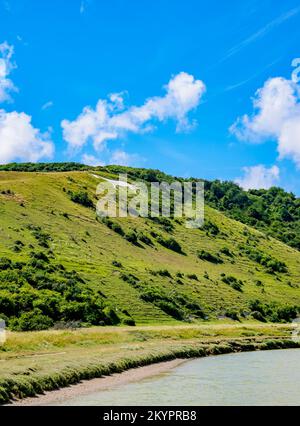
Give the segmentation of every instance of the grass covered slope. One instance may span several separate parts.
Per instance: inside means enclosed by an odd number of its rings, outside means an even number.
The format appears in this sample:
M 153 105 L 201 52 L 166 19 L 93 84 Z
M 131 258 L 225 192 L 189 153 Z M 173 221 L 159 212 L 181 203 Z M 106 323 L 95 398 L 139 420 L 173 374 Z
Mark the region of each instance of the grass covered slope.
M 232 218 L 266 233 L 300 251 L 300 198 L 297 198 L 293 193 L 289 193 L 281 188 L 273 187 L 267 190 L 263 189 L 245 191 L 235 183 L 227 181 L 212 180 L 214 181 L 205 181 L 206 203 Z M 166 174 L 158 170 L 118 166 L 94 167 L 76 163 L 66 162 L 68 163 L 13 163 L 4 165 L 0 165 L 0 171 L 43 172 L 90 171 L 96 170 L 111 173 L 125 173 L 134 180 L 140 180 L 148 182 L 173 182 L 175 177 Z M 177 177 L 175 179 L 184 182 L 192 180 L 195 181 L 200 180 L 192 178 L 188 179 Z
M 297 315 L 296 307 L 300 307 L 300 252 L 280 242 L 238 222 L 211 208 L 206 208 L 206 222 L 203 229 L 189 230 L 178 220 L 124 219 L 112 219 L 104 223 L 97 220 L 94 207 L 96 187 L 100 180 L 88 171 L 77 171 L 42 173 L 32 172 L 0 172 L 0 316 L 5 318 L 11 328 L 16 330 L 41 329 L 73 323 L 77 325 L 81 322 L 90 325 L 139 324 L 170 323 L 178 321 L 193 321 L 227 316 L 235 320 L 253 318 L 262 321 L 278 322 L 288 320 Z M 98 176 L 117 178 L 111 174 L 101 171 Z

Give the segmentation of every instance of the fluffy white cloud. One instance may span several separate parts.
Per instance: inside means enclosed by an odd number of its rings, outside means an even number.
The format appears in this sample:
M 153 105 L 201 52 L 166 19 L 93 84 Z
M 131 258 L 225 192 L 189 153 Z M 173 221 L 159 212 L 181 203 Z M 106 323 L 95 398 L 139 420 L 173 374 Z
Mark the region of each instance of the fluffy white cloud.
M 42 133 L 37 129 L 32 126 L 30 116 L 24 113 L 12 112 L 5 112 L 4 110 L 0 110 L 0 163 L 7 163 L 15 160 L 36 162 L 42 158 L 48 158 L 52 156 L 54 151 L 54 147 L 49 135 L 49 133 Z
M 43 158 L 51 158 L 55 149 L 50 137 L 49 132 L 41 133 L 39 129 L 34 128 L 31 122 L 32 117 L 23 112 L 8 112 L 0 108 L 0 163 L 7 163 L 13 161 L 30 161 L 35 162 Z M 0 102 L 11 100 L 10 92 L 17 90 L 12 82 L 8 77 L 10 73 L 16 66 L 12 61 L 14 51 L 13 47 L 4 42 L 0 46 Z
M 10 101 L 11 97 L 10 93 L 17 90 L 13 83 L 8 77 L 11 72 L 16 66 L 12 61 L 12 57 L 15 49 L 6 42 L 0 44 L 0 102 Z
M 252 116 L 245 115 L 237 120 L 229 130 L 241 140 L 245 140 L 258 143 L 270 139 L 276 140 L 278 144 L 279 159 L 288 158 L 292 159 L 300 168 L 300 86 L 291 80 L 280 77 L 267 80 L 262 89 L 258 90 L 253 101 L 254 111 Z
M 190 125 L 188 121 L 188 113 L 199 105 L 202 96 L 205 91 L 205 86 L 203 82 L 195 79 L 192 75 L 183 72 L 173 77 L 165 87 L 166 92 L 165 96 L 149 98 L 141 107 L 134 106 L 126 109 L 124 106 L 124 93 L 112 94 L 109 96 L 109 100 L 99 100 L 95 109 L 88 106 L 84 108 L 81 114 L 74 121 L 62 120 L 63 135 L 70 148 L 74 150 L 82 148 L 87 142 L 91 140 L 96 150 L 101 149 L 106 141 L 119 138 L 130 132 L 135 133 L 139 133 L 148 132 L 153 129 L 153 124 L 155 121 L 162 122 L 173 118 L 177 123 L 177 131 L 186 130 Z
M 274 166 L 270 168 L 266 168 L 265 166 L 261 165 L 250 167 L 244 167 L 243 169 L 244 173 L 243 177 L 236 179 L 236 183 L 246 190 L 251 189 L 268 189 L 273 186 L 279 181 L 280 175 L 280 171 L 278 167 Z

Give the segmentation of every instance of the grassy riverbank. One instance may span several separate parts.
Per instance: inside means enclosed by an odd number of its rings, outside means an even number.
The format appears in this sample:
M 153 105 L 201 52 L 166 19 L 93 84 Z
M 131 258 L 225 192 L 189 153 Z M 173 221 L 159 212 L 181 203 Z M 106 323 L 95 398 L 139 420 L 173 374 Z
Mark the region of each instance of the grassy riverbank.
M 242 324 L 215 324 L 156 326 L 128 328 L 109 327 L 84 329 L 73 331 L 52 331 L 21 333 L 8 333 L 8 339 L 4 346 L 0 346 L 0 403 L 6 403 L 15 398 L 22 398 L 39 394 L 43 392 L 56 389 L 77 383 L 81 380 L 89 379 L 124 371 L 131 368 L 147 365 L 176 358 L 187 358 L 242 351 L 296 347 L 300 347 L 298 343 L 291 341 L 292 326 L 288 324 L 271 324 L 246 323 Z

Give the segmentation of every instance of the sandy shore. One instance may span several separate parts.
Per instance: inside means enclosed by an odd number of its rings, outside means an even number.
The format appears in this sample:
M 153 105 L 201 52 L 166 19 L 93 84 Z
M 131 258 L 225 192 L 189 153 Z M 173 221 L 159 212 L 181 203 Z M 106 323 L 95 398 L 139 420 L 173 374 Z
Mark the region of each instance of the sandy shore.
M 179 358 L 171 361 L 154 364 L 147 366 L 129 370 L 122 373 L 81 382 L 82 383 L 65 388 L 48 392 L 40 396 L 32 398 L 27 398 L 23 400 L 13 402 L 12 406 L 37 406 L 50 405 L 58 403 L 65 399 L 73 398 L 92 393 L 105 390 L 110 388 L 124 385 L 129 383 L 134 382 L 153 376 L 158 375 L 171 369 L 187 361 Z

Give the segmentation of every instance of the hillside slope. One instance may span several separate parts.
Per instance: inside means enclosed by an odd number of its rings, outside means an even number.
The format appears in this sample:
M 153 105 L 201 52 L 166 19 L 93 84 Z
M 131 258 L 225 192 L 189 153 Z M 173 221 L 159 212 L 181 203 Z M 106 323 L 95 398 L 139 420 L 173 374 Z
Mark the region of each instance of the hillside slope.
M 3 172 L 0 176 L 0 315 L 8 320 L 10 327 L 18 330 L 47 328 L 59 322 L 82 321 L 89 324 L 103 324 L 166 323 L 178 320 L 191 321 L 229 317 L 234 319 L 253 318 L 260 320 L 279 321 L 289 319 L 297 314 L 294 305 L 300 307 L 300 252 L 280 242 L 238 222 L 211 208 L 206 208 L 206 223 L 203 229 L 189 230 L 177 220 L 155 222 L 150 219 L 115 219 L 106 223 L 97 222 L 94 208 L 83 206 L 82 194 L 86 195 L 87 200 L 96 203 L 95 192 L 99 180 L 89 171 L 47 173 Z M 177 242 L 178 246 L 168 248 L 170 240 Z M 114 177 L 101 171 L 98 176 Z
M 267 190 L 263 189 L 245 191 L 234 182 L 214 180 L 210 181 L 204 180 L 206 197 L 206 203 L 231 218 L 253 227 L 273 237 L 300 251 L 300 198 L 298 198 L 292 193 L 287 192 L 283 189 L 278 187 L 272 187 Z M 114 173 L 126 173 L 131 178 L 135 180 L 140 180 L 148 182 L 156 181 L 161 182 L 174 182 L 174 177 L 158 170 L 111 165 L 103 167 L 94 167 L 76 163 L 66 162 L 68 163 L 13 163 L 0 165 L 0 171 L 39 172 L 96 171 Z M 182 182 L 191 180 L 194 181 L 200 180 L 195 178 L 185 179 L 187 178 L 176 177 L 175 179 Z

